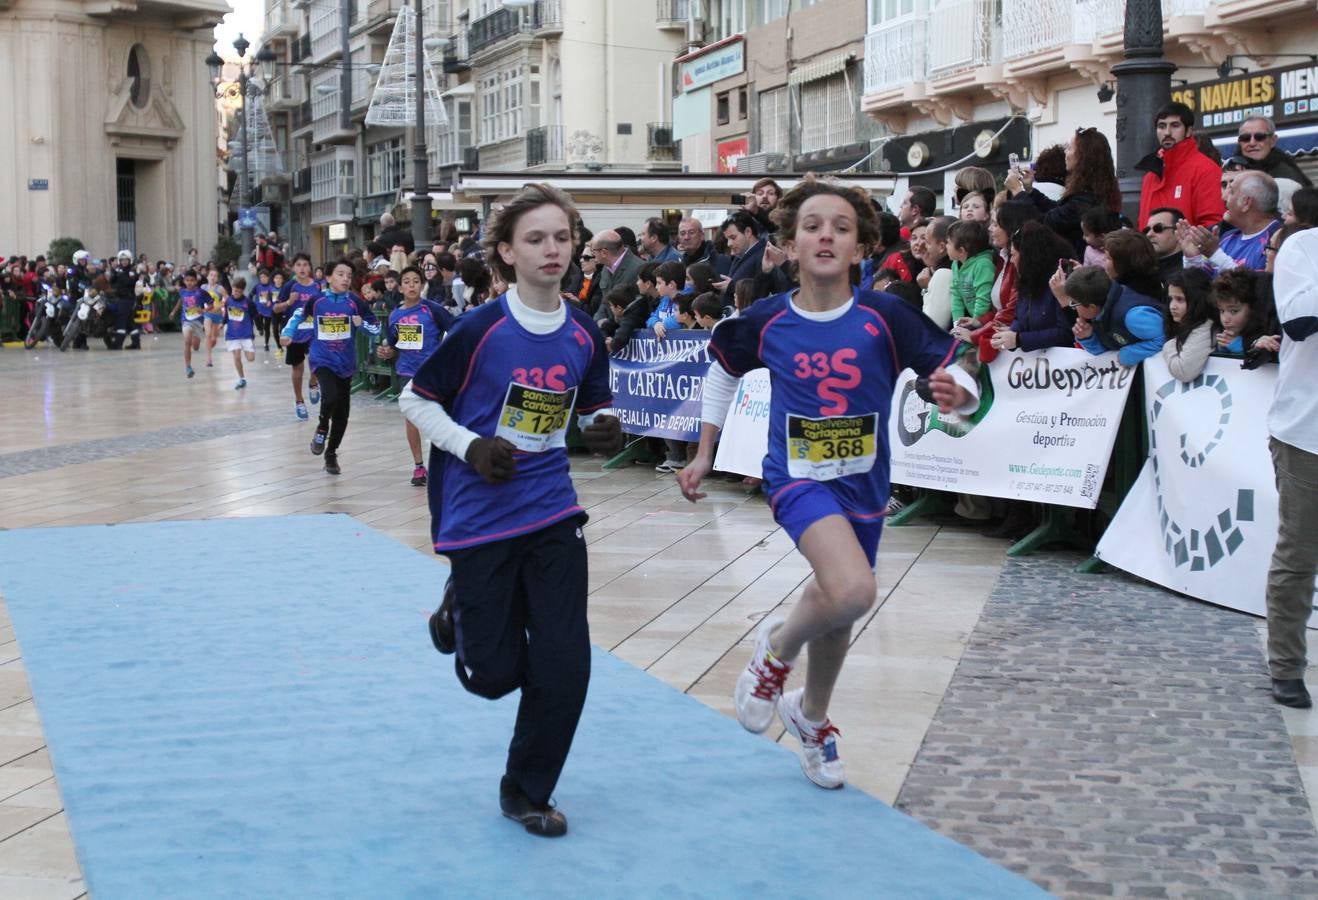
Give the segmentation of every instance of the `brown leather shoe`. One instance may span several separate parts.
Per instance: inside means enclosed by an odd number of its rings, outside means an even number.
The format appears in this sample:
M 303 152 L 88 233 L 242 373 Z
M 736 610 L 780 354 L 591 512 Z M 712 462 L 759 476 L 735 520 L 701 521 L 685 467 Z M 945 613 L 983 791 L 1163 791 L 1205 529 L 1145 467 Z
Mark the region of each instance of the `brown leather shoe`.
M 506 817 L 522 824 L 528 832 L 534 835 L 546 837 L 559 837 L 567 834 L 567 822 L 565 816 L 551 805 L 539 806 L 533 805 L 519 786 L 505 774 L 501 782 L 500 791 L 500 803 L 502 814 Z

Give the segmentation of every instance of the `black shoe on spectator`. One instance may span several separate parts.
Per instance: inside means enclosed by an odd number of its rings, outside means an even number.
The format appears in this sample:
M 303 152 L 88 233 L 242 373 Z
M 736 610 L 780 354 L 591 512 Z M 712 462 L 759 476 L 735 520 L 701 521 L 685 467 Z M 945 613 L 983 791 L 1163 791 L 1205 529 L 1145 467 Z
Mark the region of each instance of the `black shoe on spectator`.
M 1302 679 L 1274 679 L 1272 681 L 1272 697 L 1278 703 L 1292 708 L 1305 709 L 1312 707 L 1311 697 Z
M 341 470 L 338 464 L 336 455 L 331 453 L 324 454 L 324 469 L 328 474 L 335 475 L 341 474 Z
M 454 594 L 453 582 L 450 576 L 445 585 L 441 606 L 431 616 L 429 620 L 429 630 L 432 641 L 437 650 L 442 654 L 448 655 L 455 652 L 455 633 L 452 617 Z
M 533 805 L 515 781 L 506 775 L 502 779 L 500 789 L 500 805 L 503 816 L 523 824 L 527 832 L 534 835 L 548 837 L 559 837 L 567 834 L 567 824 L 565 816 L 551 805 L 539 806 Z

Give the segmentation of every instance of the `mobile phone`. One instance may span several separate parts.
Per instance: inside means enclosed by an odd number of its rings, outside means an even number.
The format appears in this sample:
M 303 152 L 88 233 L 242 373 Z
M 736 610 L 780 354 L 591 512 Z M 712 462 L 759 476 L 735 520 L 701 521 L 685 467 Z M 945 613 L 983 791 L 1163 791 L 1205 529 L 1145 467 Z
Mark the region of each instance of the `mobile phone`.
M 1019 168 L 1020 164 L 1020 156 L 1014 152 L 1009 154 L 1009 169 L 1015 170 Z
M 1077 261 L 1069 258 L 1059 258 L 1058 262 L 1061 270 L 1068 274 L 1072 272 L 1079 265 Z
M 735 205 L 744 205 L 747 201 L 747 196 L 744 194 L 733 194 L 730 198 L 730 202 Z

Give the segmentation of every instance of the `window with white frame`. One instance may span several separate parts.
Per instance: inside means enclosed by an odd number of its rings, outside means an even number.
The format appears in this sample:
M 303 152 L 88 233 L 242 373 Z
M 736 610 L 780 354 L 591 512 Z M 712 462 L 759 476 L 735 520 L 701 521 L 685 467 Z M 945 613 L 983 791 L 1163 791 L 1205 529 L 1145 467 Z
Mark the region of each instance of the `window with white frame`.
M 336 31 L 339 24 L 340 10 L 338 0 L 312 0 L 310 14 L 309 34 L 313 43 Z
M 422 15 L 423 33 L 428 36 L 437 35 L 447 36 L 450 30 L 450 7 L 449 0 L 423 0 L 422 9 Z
M 311 107 L 313 120 L 318 120 L 337 115 L 340 107 L 339 74 L 335 69 L 320 71 L 312 78 L 311 91 Z
M 402 136 L 368 145 L 366 158 L 367 170 L 366 194 L 371 195 L 395 192 L 401 187 L 404 179 L 405 156 Z
M 846 72 L 834 76 L 804 83 L 800 88 L 801 134 L 801 153 L 810 152 L 852 143 L 856 140 L 857 100 Z
M 784 87 L 758 93 L 758 104 L 759 152 L 786 153 L 790 151 L 790 105 L 789 88 Z
M 331 199 L 336 196 L 336 162 L 333 158 L 314 163 L 311 168 L 311 197 L 313 201 Z
M 869 27 L 872 29 L 878 26 L 912 14 L 916 11 L 917 6 L 922 9 L 927 5 L 921 0 L 869 0 Z
M 756 24 L 764 25 L 787 15 L 790 0 L 759 0 L 757 20 Z
M 736 34 L 746 32 L 746 6 L 747 0 L 722 0 L 719 19 L 720 31 L 720 39 Z
M 486 144 L 513 138 L 523 133 L 525 92 L 527 75 L 522 64 L 512 64 L 482 77 L 480 84 L 481 118 L 481 143 Z M 538 67 L 530 67 L 536 71 L 534 78 L 538 81 Z M 535 114 L 538 119 L 538 94 Z

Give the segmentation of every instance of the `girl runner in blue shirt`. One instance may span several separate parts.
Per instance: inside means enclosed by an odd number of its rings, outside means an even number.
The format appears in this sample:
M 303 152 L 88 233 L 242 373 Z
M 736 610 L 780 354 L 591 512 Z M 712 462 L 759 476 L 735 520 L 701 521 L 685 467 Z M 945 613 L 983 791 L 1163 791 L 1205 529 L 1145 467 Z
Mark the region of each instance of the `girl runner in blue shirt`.
M 550 185 L 529 185 L 491 218 L 486 233 L 487 260 L 510 285 L 505 295 L 463 314 L 400 397 L 400 408 L 432 448 L 429 492 L 435 550 L 449 556 L 452 574 L 442 607 L 431 617 L 431 638 L 441 652 L 454 652 L 457 677 L 468 691 L 493 700 L 520 689 L 520 704 L 500 791 L 501 811 L 537 836 L 562 836 L 567 830 L 566 818 L 549 802 L 567 757 L 585 700 L 591 653 L 586 614 L 587 554 L 582 530 L 586 517 L 573 489 L 565 444 L 569 416 L 576 412 L 585 442 L 594 449 L 615 450 L 623 444 L 619 420 L 610 413 L 609 363 L 602 336 L 590 316 L 560 299 L 559 283 L 571 259 L 576 214 L 567 195 Z
M 895 380 L 906 367 L 925 377 L 940 411 L 969 413 L 978 408 L 978 389 L 967 371 L 943 368 L 965 347 L 893 295 L 858 291 L 850 282 L 851 267 L 859 264 L 880 234 L 877 215 L 865 191 L 809 176 L 781 200 L 773 215 L 800 271 L 800 289 L 760 301 L 713 329 L 710 346 L 715 358 L 703 386 L 701 440 L 696 458 L 676 476 L 685 496 L 693 502 L 705 496 L 698 489 L 712 467 L 714 446 L 739 377 L 754 368 L 769 368 L 772 387 L 768 451 L 763 462 L 764 485 L 776 520 L 792 538 L 815 572 L 789 617 L 767 616 L 760 626 L 752 658 L 737 682 L 734 697 L 738 719 L 749 731 L 764 732 L 778 713 L 786 730 L 800 742 L 803 772 L 820 787 L 840 788 L 845 780 L 834 727 L 826 711 L 848 647 L 853 623 L 868 611 L 875 597 L 874 566 L 889 489 L 888 421 Z M 801 650 L 809 646 L 805 686 L 784 694 L 784 684 Z

